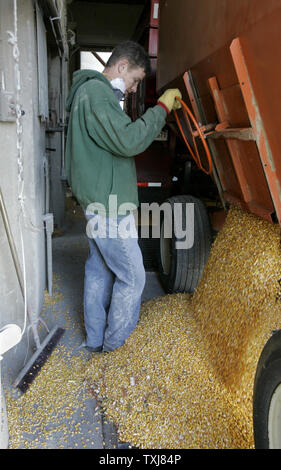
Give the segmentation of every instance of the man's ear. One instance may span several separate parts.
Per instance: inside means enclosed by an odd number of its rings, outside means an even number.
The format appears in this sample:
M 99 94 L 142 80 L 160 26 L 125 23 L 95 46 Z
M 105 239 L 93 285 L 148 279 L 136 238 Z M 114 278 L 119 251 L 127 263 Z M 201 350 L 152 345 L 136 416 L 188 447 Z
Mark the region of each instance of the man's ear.
M 124 71 L 125 73 L 128 67 L 128 63 L 129 64 L 127 59 L 125 57 L 124 59 L 120 59 L 120 60 L 117 65 L 117 67 L 118 73 L 122 74 Z

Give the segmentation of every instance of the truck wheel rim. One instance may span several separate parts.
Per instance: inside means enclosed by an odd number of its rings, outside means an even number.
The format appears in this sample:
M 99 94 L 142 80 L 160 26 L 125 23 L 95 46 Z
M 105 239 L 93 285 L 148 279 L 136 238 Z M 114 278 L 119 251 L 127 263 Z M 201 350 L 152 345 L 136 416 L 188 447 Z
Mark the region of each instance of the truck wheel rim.
M 281 384 L 279 384 L 275 390 L 272 396 L 269 409 L 268 420 L 268 427 L 269 449 L 281 449 Z

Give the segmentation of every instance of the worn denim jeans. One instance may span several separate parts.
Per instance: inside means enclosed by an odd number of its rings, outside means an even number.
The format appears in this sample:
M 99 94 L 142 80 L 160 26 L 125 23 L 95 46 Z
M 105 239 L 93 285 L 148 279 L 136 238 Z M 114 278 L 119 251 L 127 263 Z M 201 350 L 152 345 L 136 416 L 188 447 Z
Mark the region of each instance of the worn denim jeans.
M 132 213 L 127 218 L 121 217 L 117 219 L 102 218 L 106 233 L 102 236 L 96 236 L 92 237 L 93 231 L 90 224 L 94 220 L 92 216 L 85 215 L 88 221 L 87 228 L 87 233 L 90 251 L 85 266 L 84 293 L 84 317 L 86 333 L 86 345 L 92 348 L 102 347 L 106 351 L 111 351 L 121 346 L 129 336 L 136 326 L 139 318 L 141 297 L 145 283 L 145 273 L 142 255 L 138 242 L 136 229 Z M 127 237 L 115 230 L 116 238 L 109 237 L 109 228 L 117 229 L 117 225 L 127 220 L 135 227 Z

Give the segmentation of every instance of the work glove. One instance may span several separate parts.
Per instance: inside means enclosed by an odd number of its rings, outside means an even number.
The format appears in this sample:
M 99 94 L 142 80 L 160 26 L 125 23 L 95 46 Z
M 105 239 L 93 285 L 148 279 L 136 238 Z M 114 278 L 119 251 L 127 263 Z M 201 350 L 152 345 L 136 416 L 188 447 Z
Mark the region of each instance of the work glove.
M 175 98 L 177 97 L 182 98 L 182 95 L 179 89 L 167 89 L 163 94 L 158 100 L 158 104 L 164 104 L 164 105 L 168 110 L 168 112 L 171 112 L 172 110 L 176 110 L 181 108 L 181 103 Z

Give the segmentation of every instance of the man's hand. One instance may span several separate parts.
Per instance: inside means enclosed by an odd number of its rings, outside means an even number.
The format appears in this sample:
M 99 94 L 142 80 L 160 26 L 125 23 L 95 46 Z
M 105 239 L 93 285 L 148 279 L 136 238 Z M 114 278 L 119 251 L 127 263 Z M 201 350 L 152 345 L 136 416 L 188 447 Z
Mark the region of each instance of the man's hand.
M 177 97 L 182 98 L 182 95 L 179 89 L 167 89 L 161 97 L 158 100 L 159 105 L 160 103 L 164 104 L 169 111 L 170 113 L 172 110 L 176 110 L 181 108 L 181 103 L 175 98 Z

